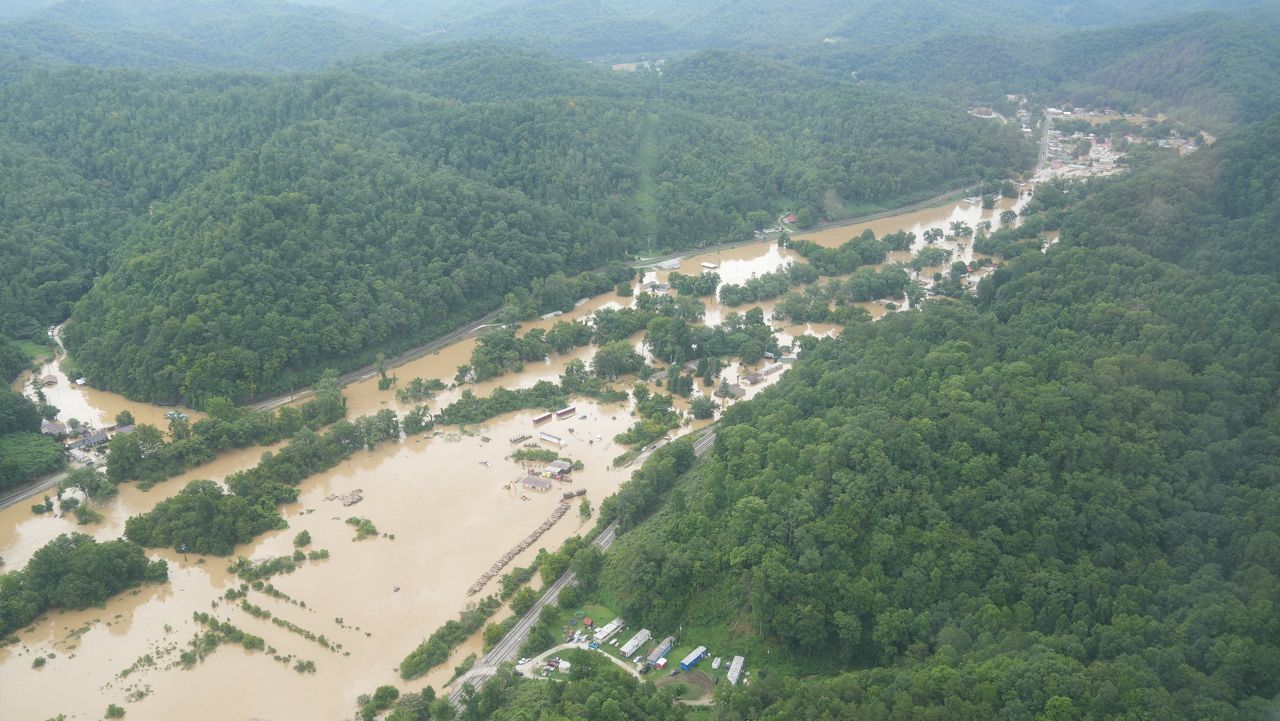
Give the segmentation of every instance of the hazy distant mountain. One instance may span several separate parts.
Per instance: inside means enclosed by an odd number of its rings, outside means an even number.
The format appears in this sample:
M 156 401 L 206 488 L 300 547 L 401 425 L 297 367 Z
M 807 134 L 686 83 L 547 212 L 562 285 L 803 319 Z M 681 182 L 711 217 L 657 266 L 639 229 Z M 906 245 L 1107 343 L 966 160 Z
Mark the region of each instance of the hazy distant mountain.
M 167 68 L 185 66 L 276 71 L 320 68 L 346 58 L 384 52 L 417 40 L 412 31 L 373 19 L 326 8 L 306 7 L 276 0 L 197 0 L 177 3 L 166 0 L 67 0 L 0 27 L 0 49 L 37 59 L 107 67 Z
M 18 18 L 37 10 L 55 4 L 58 0 L 7 0 L 4 2 L 0 3 L 0 19 Z
M 769 46 L 815 43 L 828 38 L 889 44 L 912 43 L 926 36 L 983 32 L 1055 33 L 1084 28 L 1098 28 L 1162 18 L 1197 10 L 1241 8 L 1257 4 L 1258 0 L 1141 0 L 1118 4 L 1105 0 L 901 0 L 793 0 L 784 4 L 773 0 L 491 0 L 426 0 L 420 3 L 403 0 L 297 0 L 301 3 L 363 13 L 438 37 L 483 38 L 540 46 L 577 54 L 602 54 L 714 47 Z

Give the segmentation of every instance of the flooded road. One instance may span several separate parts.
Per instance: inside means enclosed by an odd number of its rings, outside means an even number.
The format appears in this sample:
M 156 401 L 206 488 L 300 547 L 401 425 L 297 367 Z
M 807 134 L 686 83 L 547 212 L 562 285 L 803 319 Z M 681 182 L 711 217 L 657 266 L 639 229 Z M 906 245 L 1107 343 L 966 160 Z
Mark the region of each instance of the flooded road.
M 307 550 L 327 549 L 331 556 L 270 580 L 287 599 L 250 590 L 247 601 L 337 646 L 337 652 L 247 612 L 222 596 L 241 582 L 226 571 L 228 559 L 151 551 L 170 562 L 170 582 L 118 596 L 101 609 L 48 614 L 18 634 L 19 642 L 0 649 L 0 718 L 39 721 L 64 713 L 68 718 L 99 719 L 108 703 L 124 705 L 130 719 L 340 719 L 354 716 L 356 696 L 392 682 L 406 692 L 447 682 L 457 659 L 480 649 L 474 637 L 448 663 L 415 682 L 399 683 L 396 666 L 420 641 L 472 601 L 497 590 L 496 579 L 474 598 L 465 592 L 481 573 L 550 515 L 565 489 L 583 489 L 595 509 L 632 471 L 610 465 L 626 449 L 611 440 L 635 421 L 627 407 L 575 398 L 576 414 L 534 427 L 535 411 L 511 413 L 465 431 L 449 426 L 364 453 L 301 483 L 299 501 L 282 509 L 289 526 L 235 550 L 256 561 L 292 553 L 294 535 L 306 529 L 313 539 Z M 105 521 L 92 527 L 75 526 L 74 517 L 34 517 L 25 503 L 0 511 L 0 554 L 9 570 L 21 567 L 35 550 L 61 532 L 83 531 L 105 540 L 121 535 L 126 518 L 146 511 L 196 478 L 219 479 L 256 463 L 264 447 L 233 452 L 145 492 L 130 484 L 100 509 Z M 955 221 L 999 225 L 998 214 L 1011 200 L 990 211 L 962 202 L 799 236 L 835 247 L 871 227 L 879 237 L 902 228 L 917 233 Z M 560 454 L 585 463 L 569 482 L 542 493 L 520 487 L 521 465 L 505 458 L 516 448 L 508 439 L 543 430 L 566 440 Z M 138 421 L 165 427 L 165 408 L 133 403 L 111 394 L 75 386 L 63 376 L 45 394 L 66 416 L 108 425 L 118 410 L 128 408 Z M 725 281 L 738 283 L 798 260 L 793 252 L 766 242 L 682 259 L 680 272 L 696 274 L 712 263 Z M 265 653 L 225 645 L 189 670 L 171 667 L 200 627 L 191 617 L 200 610 L 264 638 L 286 664 Z M 469 363 L 474 338 L 390 370 L 403 385 L 416 376 L 452 382 L 458 366 Z M 528 387 L 540 380 L 556 381 L 570 359 L 590 360 L 595 348 L 582 348 L 468 388 L 483 397 L 497 387 Z M 394 390 L 379 391 L 375 377 L 346 386 L 350 419 L 390 407 L 403 414 L 414 405 L 398 403 Z M 553 549 L 585 527 L 574 502 L 571 510 L 504 570 L 529 564 L 539 548 Z M 607 293 L 559 317 L 523 325 L 544 328 L 632 301 Z M 800 334 L 827 335 L 839 331 L 837 325 L 776 326 L 783 346 Z M 351 516 L 372 520 L 380 535 L 355 542 Z M 745 312 L 751 305 L 724 310 L 708 297 L 706 323 L 716 325 L 731 311 Z M 429 405 L 435 411 L 457 398 L 460 388 L 441 392 Z M 329 498 L 358 490 L 365 500 L 348 508 Z M 301 659 L 315 662 L 316 673 L 296 673 L 292 664 Z M 731 383 L 750 370 L 733 363 L 724 375 Z M 956 261 L 973 257 L 968 248 L 953 243 Z M 749 399 L 782 375 L 746 389 Z M 36 655 L 52 656 L 41 669 L 31 667 Z M 872 315 L 884 315 L 884 304 L 868 303 Z M 769 317 L 774 302 L 759 303 Z M 695 393 L 710 392 L 697 382 Z
M 129 400 L 121 395 L 76 384 L 74 378 L 68 376 L 62 367 L 63 356 L 60 351 L 56 359 L 44 364 L 33 376 L 43 379 L 51 376 L 55 381 L 53 385 L 41 385 L 41 389 L 48 403 L 59 409 L 58 420 L 65 423 L 71 419 L 99 428 L 113 424 L 115 417 L 120 411 L 127 410 L 133 415 L 136 423 L 149 423 L 165 429 L 169 423 L 165 414 L 173 410 L 186 413 L 193 422 L 204 417 L 200 413 L 184 407 L 165 407 Z M 35 392 L 31 385 L 32 374 L 24 373 L 12 386 L 13 390 L 35 400 Z

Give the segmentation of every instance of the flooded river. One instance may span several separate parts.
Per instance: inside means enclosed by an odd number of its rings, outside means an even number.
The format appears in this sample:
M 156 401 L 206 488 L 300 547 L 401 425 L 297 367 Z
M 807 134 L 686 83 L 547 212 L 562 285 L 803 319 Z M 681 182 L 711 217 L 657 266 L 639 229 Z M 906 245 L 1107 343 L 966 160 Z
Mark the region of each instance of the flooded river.
M 399 683 L 395 667 L 412 648 L 469 602 L 466 589 L 499 557 L 552 514 L 563 490 L 582 489 L 596 508 L 633 470 L 612 468 L 612 460 L 626 449 L 611 440 L 635 421 L 627 407 L 577 400 L 574 416 L 534 427 L 532 411 L 509 414 L 463 432 L 451 427 L 358 455 L 302 484 L 299 502 L 283 508 L 289 529 L 270 533 L 237 550 L 237 554 L 259 560 L 291 553 L 294 534 L 306 529 L 314 540 L 308 549 L 328 549 L 330 556 L 270 581 L 293 602 L 251 591 L 248 601 L 341 647 L 335 652 L 219 599 L 240 582 L 226 571 L 228 560 L 150 551 L 170 561 L 170 583 L 145 587 L 110 600 L 105 608 L 46 614 L 0 652 L 0 718 L 39 721 L 65 713 L 68 718 L 100 719 L 108 702 L 125 706 L 129 719 L 340 719 L 354 716 L 356 696 L 390 682 L 407 691 L 448 682 L 454 661 L 417 682 Z M 35 517 L 25 503 L 0 511 L 0 555 L 9 570 L 21 567 L 32 553 L 59 533 L 82 530 L 104 540 L 120 536 L 126 518 L 146 511 L 196 478 L 218 479 L 254 464 L 265 448 L 237 451 L 145 492 L 130 484 L 101 509 L 105 520 L 94 527 L 76 527 L 73 517 Z M 561 454 L 585 463 L 571 481 L 542 494 L 520 488 L 521 465 L 505 459 L 515 448 L 508 439 L 543 430 L 565 440 Z M 825 245 L 837 245 L 871 227 L 878 236 L 904 228 L 917 233 L 955 221 L 999 223 L 998 214 L 1010 201 L 990 211 L 962 202 L 803 235 Z M 165 408 L 129 402 L 117 396 L 76 386 L 63 375 L 45 394 L 68 416 L 105 426 L 125 407 L 139 420 L 165 427 Z M 224 646 L 191 669 L 169 668 L 199 628 L 191 613 L 206 611 L 266 640 L 288 663 L 232 646 Z M 764 242 L 683 259 L 681 273 L 698 274 L 702 263 L 714 264 L 726 282 L 738 282 L 796 261 L 795 253 Z M 391 370 L 403 383 L 417 376 L 451 381 L 458 366 L 469 362 L 473 338 Z M 497 386 L 526 387 L 542 379 L 556 380 L 570 359 L 589 360 L 594 350 L 586 347 L 470 388 L 484 396 Z M 351 418 L 388 407 L 403 413 L 408 410 L 371 378 L 345 387 Z M 584 528 L 575 505 L 567 514 L 507 568 L 527 564 L 540 548 L 552 549 Z M 525 325 L 542 328 L 631 300 L 610 294 L 591 300 L 562 317 Z M 838 331 L 832 326 L 778 327 L 782 344 L 803 333 L 825 335 Z M 355 542 L 350 516 L 370 519 L 382 535 Z M 707 324 L 716 324 L 729 312 L 708 299 Z M 348 508 L 332 497 L 358 490 L 365 500 Z M 316 673 L 300 674 L 292 668 L 298 659 L 315 661 Z M 437 409 L 455 399 L 460 391 L 450 389 L 429 404 Z M 968 247 L 951 246 L 958 261 L 972 258 Z M 734 365 L 725 374 L 732 383 L 745 370 Z M 455 657 L 480 650 L 473 638 Z M 41 669 L 31 666 L 37 654 L 50 658 Z M 867 310 L 883 315 L 884 305 L 871 303 Z M 480 595 L 497 590 L 496 579 Z M 747 388 L 750 398 L 765 385 Z M 56 363 L 41 374 L 60 372 Z

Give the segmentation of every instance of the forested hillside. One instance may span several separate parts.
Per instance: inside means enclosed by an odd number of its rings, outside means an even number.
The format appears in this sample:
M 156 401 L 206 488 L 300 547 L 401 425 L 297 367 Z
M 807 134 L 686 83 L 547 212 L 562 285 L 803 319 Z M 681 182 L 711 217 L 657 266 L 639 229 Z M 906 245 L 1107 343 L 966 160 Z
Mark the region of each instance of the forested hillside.
M 745 238 L 787 209 L 832 218 L 1019 171 L 1032 157 L 1033 147 L 1012 130 L 969 118 L 955 106 L 901 92 L 865 88 L 810 71 L 730 53 L 705 53 L 672 65 L 662 80 L 540 54 L 476 45 L 403 52 L 306 77 L 147 75 L 132 72 L 28 66 L 0 84 L 0 150 L 15 159 L 0 174 L 17 207 L 5 217 L 15 270 L 3 277 L 3 333 L 31 337 L 62 318 L 83 294 L 66 337 L 89 382 L 151 400 L 200 402 L 216 395 L 239 400 L 308 383 L 326 366 L 367 363 L 376 352 L 407 348 L 497 307 L 506 293 L 555 272 L 574 274 L 626 256 Z
M 1264 719 L 1280 690 L 1280 486 L 1280 408 L 1280 294 L 1274 226 L 1280 215 L 1280 117 L 1240 133 L 1187 160 L 1165 162 L 1094 189 L 1065 215 L 1062 242 L 1045 254 L 1024 254 L 984 283 L 976 301 L 927 303 L 923 310 L 849 327 L 840 339 L 823 342 L 775 387 L 725 413 L 711 457 L 678 482 L 661 512 L 644 517 L 666 494 L 662 473 L 645 473 L 627 484 L 605 512 L 633 528 L 609 554 L 601 594 L 630 622 L 652 628 L 676 628 L 755 648 L 762 673 L 719 699 L 718 718 L 1073 718 Z
M 1156 108 L 1190 113 L 1195 121 L 1218 125 L 1261 120 L 1280 110 L 1280 91 L 1272 80 L 1280 69 L 1280 5 L 1268 3 L 1235 12 L 1204 12 L 1133 25 L 1030 38 L 1021 33 L 988 29 L 951 32 L 892 47 L 849 43 L 781 51 L 782 56 L 843 76 L 855 71 L 861 80 L 892 82 L 991 102 L 1008 93 L 1030 93 L 1047 102 L 1114 106 L 1127 109 Z
M 359 15 L 271 0 L 188 0 L 179 3 L 166 0 L 66 0 L 0 26 L 0 49 L 43 61 L 106 67 L 169 69 L 181 67 L 278 71 L 316 69 L 328 66 L 341 59 L 379 53 L 416 41 L 415 33 Z

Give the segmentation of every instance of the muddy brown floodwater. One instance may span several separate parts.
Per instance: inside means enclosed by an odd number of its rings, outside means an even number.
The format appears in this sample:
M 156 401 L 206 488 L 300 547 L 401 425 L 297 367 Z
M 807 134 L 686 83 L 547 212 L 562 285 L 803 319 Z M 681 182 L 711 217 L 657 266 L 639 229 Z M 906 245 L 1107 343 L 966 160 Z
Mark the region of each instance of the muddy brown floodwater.
M 633 470 L 612 468 L 611 460 L 625 450 L 611 439 L 634 422 L 628 407 L 577 399 L 574 416 L 533 427 L 534 412 L 512 413 L 464 431 L 450 427 L 357 456 L 302 483 L 299 501 L 283 508 L 289 529 L 270 533 L 236 549 L 236 554 L 259 560 L 291 553 L 294 534 L 307 529 L 313 540 L 310 549 L 328 549 L 330 557 L 271 580 L 293 602 L 251 591 L 248 601 L 341 647 L 337 652 L 250 614 L 221 597 L 240 582 L 226 571 L 228 559 L 152 551 L 148 555 L 169 560 L 170 582 L 117 596 L 102 609 L 49 613 L 18 634 L 19 643 L 0 648 L 0 718 L 42 720 L 65 713 L 68 718 L 99 719 L 109 702 L 126 706 L 129 719 L 336 719 L 353 717 L 356 697 L 388 682 L 408 691 L 448 682 L 454 660 L 417 682 L 399 682 L 397 664 L 425 637 L 476 598 L 497 590 L 496 579 L 474 598 L 465 591 L 497 558 L 546 519 L 566 489 L 582 489 L 596 508 Z M 218 479 L 254 464 L 266 448 L 235 451 L 145 492 L 130 484 L 102 508 L 104 522 L 90 528 L 75 526 L 73 517 L 37 517 L 23 504 L 0 511 L 0 555 L 9 570 L 21 567 L 39 547 L 61 532 L 84 531 L 104 540 L 120 536 L 127 517 L 146 511 L 196 478 Z M 541 431 L 565 439 L 562 454 L 585 463 L 571 482 L 540 494 L 519 487 L 520 465 L 505 459 L 515 448 L 508 439 Z M 1006 200 L 992 211 L 962 202 L 803 235 L 825 245 L 838 245 L 870 227 L 880 236 L 903 228 L 917 233 L 955 221 L 999 223 L 998 213 L 1015 204 Z M 164 426 L 167 408 L 131 402 L 113 394 L 77 387 L 64 376 L 45 393 L 64 415 L 105 425 L 124 407 L 139 421 Z M 199 628 L 191 614 L 203 610 L 261 637 L 290 663 L 282 663 L 265 654 L 225 645 L 191 669 L 170 668 Z M 794 253 L 765 242 L 682 259 L 681 272 L 700 273 L 703 262 L 715 264 L 725 282 L 739 282 L 798 260 Z M 475 342 L 471 338 L 392 370 L 402 383 L 418 376 L 451 381 L 458 366 L 467 363 Z M 587 347 L 470 388 L 482 396 L 499 386 L 526 387 L 540 380 L 556 380 L 570 359 L 589 361 L 594 350 Z M 351 418 L 387 407 L 408 410 L 371 378 L 345 387 Z M 575 507 L 507 568 L 528 564 L 539 548 L 553 549 L 584 528 Z M 543 328 L 632 300 L 609 294 L 586 303 L 563 316 L 526 325 Z M 827 335 L 839 331 L 832 325 L 776 326 L 784 346 L 799 334 Z M 350 516 L 370 518 L 382 535 L 355 542 Z M 328 498 L 360 489 L 365 500 L 349 508 Z M 707 324 L 717 324 L 730 310 L 708 299 Z M 298 659 L 315 661 L 315 674 L 299 674 L 291 666 Z M 437 409 L 457 398 L 460 391 L 450 389 L 430 402 Z M 972 258 L 970 249 L 945 243 L 961 261 Z M 747 391 L 751 398 L 782 375 L 776 374 Z M 480 651 L 474 637 L 454 657 Z M 725 373 L 732 383 L 744 370 L 734 363 Z M 31 667 L 36 655 L 50 657 L 42 669 Z M 865 304 L 877 317 L 885 312 L 883 304 Z M 774 303 L 762 303 L 767 318 Z

